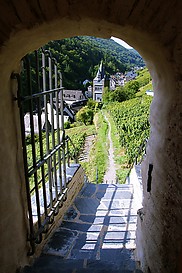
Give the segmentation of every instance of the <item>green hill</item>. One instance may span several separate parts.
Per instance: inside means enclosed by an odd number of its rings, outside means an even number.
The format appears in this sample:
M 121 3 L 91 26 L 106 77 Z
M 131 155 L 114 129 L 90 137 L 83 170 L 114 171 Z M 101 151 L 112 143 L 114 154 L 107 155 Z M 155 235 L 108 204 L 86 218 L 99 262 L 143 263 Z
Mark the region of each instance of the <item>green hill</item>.
M 134 50 L 125 48 L 114 41 L 110 39 L 104 39 L 92 37 L 84 36 L 80 36 L 78 37 L 69 38 L 57 41 L 52 41 L 45 45 L 45 48 L 50 50 L 58 62 L 63 75 L 63 84 L 65 88 L 72 89 L 85 89 L 83 83 L 85 79 L 92 81 L 96 73 L 99 64 L 102 59 L 105 67 L 105 71 L 106 77 L 117 72 L 124 72 L 130 69 L 135 66 L 145 66 L 142 57 Z

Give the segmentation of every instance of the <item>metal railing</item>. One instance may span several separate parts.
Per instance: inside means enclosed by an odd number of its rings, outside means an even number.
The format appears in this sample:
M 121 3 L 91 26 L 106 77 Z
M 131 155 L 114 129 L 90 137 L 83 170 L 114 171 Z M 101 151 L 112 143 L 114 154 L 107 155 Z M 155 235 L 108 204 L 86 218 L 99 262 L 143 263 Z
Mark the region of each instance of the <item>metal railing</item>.
M 125 181 L 125 183 L 128 178 L 134 165 L 141 164 L 141 162 L 145 153 L 146 153 L 146 147 L 148 140 L 149 139 L 144 139 L 144 140 L 140 146 L 138 147 L 136 152 L 135 155 L 133 162 L 130 166 L 129 170 L 126 176 Z
M 135 159 L 134 164 L 140 164 L 143 158 L 144 154 L 146 154 L 146 147 L 148 140 L 149 139 L 144 139 L 144 140 L 140 146 L 139 146 L 135 155 Z
M 43 237 L 43 233 L 47 232 L 50 226 L 54 221 L 54 217 L 58 212 L 64 201 L 67 197 L 67 188 L 68 180 L 66 174 L 67 167 L 70 167 L 70 156 L 69 145 L 74 146 L 69 137 L 65 135 L 63 109 L 63 96 L 62 77 L 60 72 L 58 72 L 58 68 L 56 60 L 52 57 L 50 52 L 42 49 L 28 56 L 25 56 L 22 61 L 23 68 L 21 74 L 12 74 L 12 79 L 17 79 L 18 83 L 17 99 L 20 112 L 20 117 L 25 176 L 27 200 L 29 227 L 29 232 L 28 239 L 30 243 L 30 248 L 29 255 L 34 254 L 36 245 L 42 241 Z M 75 150 L 74 155 L 77 155 Z
M 67 163 L 68 167 L 70 166 L 70 162 L 73 161 L 75 162 L 73 163 L 78 163 L 78 151 L 77 153 L 76 148 L 73 142 L 69 136 L 68 135 L 65 137 L 66 153 L 67 159 Z M 73 151 L 70 151 L 71 150 Z

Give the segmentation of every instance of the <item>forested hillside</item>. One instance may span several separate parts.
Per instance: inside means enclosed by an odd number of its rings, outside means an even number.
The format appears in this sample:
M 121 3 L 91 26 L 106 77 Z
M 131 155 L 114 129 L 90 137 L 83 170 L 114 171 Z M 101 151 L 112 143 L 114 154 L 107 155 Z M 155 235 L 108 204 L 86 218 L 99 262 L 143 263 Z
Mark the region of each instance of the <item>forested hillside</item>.
M 104 39 L 86 36 L 82 36 L 78 37 L 69 38 L 57 41 L 52 41 L 45 45 L 45 48 L 50 50 L 58 62 L 63 75 L 63 84 L 65 88 L 72 89 L 85 89 L 83 83 L 86 79 L 92 81 L 97 72 L 98 66 L 102 59 L 105 67 L 105 72 L 106 76 L 113 74 L 117 72 L 124 72 L 130 69 L 135 66 L 145 66 L 142 57 L 135 51 L 131 49 L 127 49 L 118 44 L 114 41 L 110 39 Z

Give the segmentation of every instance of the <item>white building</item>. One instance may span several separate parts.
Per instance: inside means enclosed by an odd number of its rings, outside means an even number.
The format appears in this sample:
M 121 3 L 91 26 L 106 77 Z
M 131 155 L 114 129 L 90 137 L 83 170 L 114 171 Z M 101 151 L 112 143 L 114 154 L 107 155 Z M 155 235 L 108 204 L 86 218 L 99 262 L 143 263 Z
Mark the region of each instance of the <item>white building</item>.
M 85 93 L 86 98 L 92 98 L 93 97 L 92 86 L 90 86 L 92 85 L 88 86 L 87 92 L 86 90 Z
M 104 75 L 104 70 L 102 60 L 99 68 L 97 72 L 97 74 L 93 81 L 93 100 L 98 101 L 98 102 L 102 101 L 102 96 L 104 89 L 104 80 L 105 82 Z

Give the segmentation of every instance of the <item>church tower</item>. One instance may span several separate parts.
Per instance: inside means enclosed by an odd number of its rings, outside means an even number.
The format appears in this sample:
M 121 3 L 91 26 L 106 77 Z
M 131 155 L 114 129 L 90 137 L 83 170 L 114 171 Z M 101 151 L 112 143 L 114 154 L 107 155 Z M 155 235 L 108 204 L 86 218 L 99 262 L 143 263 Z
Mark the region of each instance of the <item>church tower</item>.
M 100 102 L 102 101 L 102 96 L 104 89 L 104 80 L 105 82 L 104 75 L 104 71 L 103 62 L 101 61 L 100 65 L 95 78 L 93 80 L 93 100 Z

